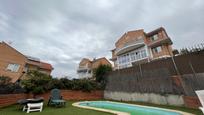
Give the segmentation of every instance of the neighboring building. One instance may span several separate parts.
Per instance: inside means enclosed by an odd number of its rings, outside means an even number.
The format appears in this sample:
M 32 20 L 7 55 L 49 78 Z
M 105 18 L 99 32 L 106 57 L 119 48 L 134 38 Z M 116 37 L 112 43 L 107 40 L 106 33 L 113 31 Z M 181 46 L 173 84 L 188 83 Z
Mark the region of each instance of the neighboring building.
M 131 67 L 133 63 L 135 63 L 134 64 L 147 62 L 155 59 L 172 56 L 172 46 L 171 48 L 172 43 L 171 39 L 170 39 L 165 30 L 163 27 L 161 27 L 149 33 L 145 33 L 143 29 L 139 30 L 131 31 L 129 31 L 122 36 L 115 44 L 115 47 L 112 51 L 112 57 L 111 59 L 114 63 L 114 69 L 119 69 L 129 67 Z
M 85 78 L 92 78 L 93 74 L 93 70 L 95 69 L 100 65 L 108 65 L 112 67 L 111 63 L 104 57 L 103 58 L 93 59 L 92 61 L 86 58 L 83 58 L 79 64 L 77 71 L 78 76 L 80 79 Z
M 39 70 L 39 71 L 47 74 L 50 75 L 53 68 L 50 64 L 43 62 L 42 63 L 39 59 L 28 56 L 26 56 L 19 52 L 15 49 L 6 43 L 4 42 L 0 42 L 0 76 L 7 76 L 11 78 L 12 82 L 15 82 L 21 79 L 24 79 L 26 75 L 27 72 L 33 70 Z

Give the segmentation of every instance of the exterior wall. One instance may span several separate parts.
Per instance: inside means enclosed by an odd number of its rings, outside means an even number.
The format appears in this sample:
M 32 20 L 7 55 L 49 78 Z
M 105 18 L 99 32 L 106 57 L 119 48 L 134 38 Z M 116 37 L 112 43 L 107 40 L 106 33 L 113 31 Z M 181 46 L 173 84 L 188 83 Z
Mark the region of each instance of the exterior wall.
M 85 73 L 78 73 L 78 77 L 81 79 L 88 78 L 92 78 L 93 75 L 91 71 L 91 73 L 88 73 L 88 71 Z
M 144 32 L 143 30 L 137 30 L 135 31 L 131 31 L 127 33 L 126 33 L 117 41 L 115 45 L 117 47 L 115 48 L 120 48 L 124 47 L 124 45 L 128 42 L 135 42 L 133 41 L 138 40 L 139 37 L 143 37 L 144 38 L 145 37 Z
M 187 96 L 183 96 L 184 101 L 185 103 L 185 107 L 191 108 L 195 108 L 196 109 L 202 106 L 198 98 L 199 97 Z
M 12 81 L 13 82 L 14 82 L 21 76 L 22 76 L 23 73 L 26 60 L 26 57 L 24 56 L 20 53 L 3 42 L 4 43 L 0 43 L 0 55 L 1 53 L 0 58 L 0 75 L 2 75 L 6 76 L 11 77 Z M 19 72 L 15 72 L 7 71 L 6 69 L 8 65 L 9 64 L 13 64 L 12 63 L 21 65 L 20 66 L 20 67 L 18 71 Z
M 96 100 L 103 99 L 103 91 L 93 91 L 89 93 L 89 92 L 76 91 L 70 90 L 61 90 L 61 94 L 63 98 L 63 99 L 68 100 Z M 33 98 L 33 95 L 29 94 L 8 94 L 4 95 L 0 95 L 0 107 L 3 107 L 8 106 L 14 104 L 16 104 L 17 101 L 21 99 Z M 50 96 L 50 93 L 47 93 L 39 95 L 35 96 L 37 97 L 44 97 L 45 100 L 48 100 Z
M 164 39 L 168 38 L 168 34 L 167 36 L 166 33 L 162 30 L 157 32 L 158 38 L 157 40 L 153 41 L 150 40 L 151 36 L 153 36 L 153 35 L 146 37 L 146 44 L 155 43 L 163 39 Z
M 78 77 L 81 79 L 86 78 L 91 78 L 92 77 L 92 73 L 89 73 L 90 70 L 91 72 L 91 61 L 89 59 L 83 58 L 79 64 L 79 66 L 77 70 Z M 82 70 L 87 72 L 78 72 L 78 70 Z
M 134 50 L 118 56 L 117 59 L 118 67 L 119 69 L 124 68 L 131 67 L 132 65 L 132 63 L 139 62 L 141 63 L 145 61 L 144 60 L 148 59 L 149 58 L 148 55 L 148 51 L 147 51 L 148 49 L 144 46 L 139 48 L 138 48 Z M 128 62 L 124 63 L 121 63 L 122 58 L 124 58 L 124 55 L 127 59 L 125 60 Z M 143 56 L 145 55 L 142 56 L 141 51 L 142 51 L 147 55 Z M 133 60 L 132 58 L 133 56 L 134 58 Z M 138 57 L 138 55 L 139 55 L 141 56 Z M 128 59 L 129 61 L 126 60 Z M 136 54 L 137 52 L 137 55 Z M 132 57 L 131 56 L 132 54 Z
M 152 48 L 149 49 L 152 51 L 152 59 L 155 59 L 161 57 L 165 57 L 172 56 L 173 55 L 171 46 L 167 45 L 161 45 L 162 51 L 157 53 L 154 53 L 152 50 Z
M 81 79 L 84 78 L 91 78 L 93 75 L 93 70 L 95 69 L 100 65 L 110 65 L 112 67 L 111 63 L 105 58 L 102 58 L 96 59 L 92 61 L 88 60 L 90 59 L 85 59 L 85 57 L 79 64 L 78 70 L 77 71 L 78 77 Z M 79 71 L 81 70 L 82 71 L 86 71 L 84 72 L 78 72 Z
M 28 94 L 6 94 L 4 95 L 0 95 L 0 107 L 4 107 L 7 106 L 14 104 L 16 104 L 18 100 L 22 99 L 26 99 L 30 97 L 29 96 Z
M 129 45 L 127 44 L 132 43 L 140 38 L 142 38 L 144 42 L 144 43 L 148 50 L 147 49 L 148 60 L 151 60 L 159 58 L 171 56 L 173 55 L 172 50 L 171 43 L 172 45 L 172 43 L 166 32 L 164 28 L 161 27 L 149 33 L 146 33 L 142 30 L 140 30 L 130 31 L 124 34 L 115 44 L 115 48 L 116 49 L 112 50 L 112 59 L 111 59 L 114 63 L 114 68 L 116 69 L 118 68 L 117 61 L 118 57 L 115 53 L 117 52 L 117 49 L 124 48 L 122 47 Z M 151 49 L 158 46 L 160 46 L 162 47 L 162 51 L 157 53 L 154 53 Z M 157 33 L 158 38 L 159 39 L 157 39 L 153 41 L 150 38 Z
M 35 65 L 27 65 L 27 69 L 29 69 L 26 71 L 30 71 L 39 70 L 39 66 Z
M 94 62 L 93 60 L 92 69 L 98 68 L 97 67 L 100 65 L 108 65 L 112 67 L 111 63 L 105 58 L 102 58 Z
M 149 45 L 153 45 L 155 46 L 153 46 L 149 47 L 149 48 L 152 54 L 151 60 L 152 59 L 153 59 L 161 57 L 171 56 L 173 55 L 172 50 L 172 46 L 170 44 L 166 43 L 162 43 L 161 44 L 162 40 L 170 39 L 165 31 L 166 30 L 161 30 L 163 29 L 159 30 L 158 30 L 157 34 L 158 38 L 157 40 L 153 41 L 150 40 L 151 36 L 156 35 L 154 34 L 152 35 L 147 37 L 147 41 L 146 44 Z M 154 53 L 152 50 L 152 48 L 160 46 L 162 47 L 162 51 L 158 53 Z M 153 44 L 157 44 L 159 45 L 155 45 Z
M 114 92 L 104 91 L 104 98 L 107 99 L 122 101 L 131 101 L 142 102 L 158 104 L 166 105 L 170 105 L 183 106 L 184 104 L 184 102 L 182 96 L 178 95 L 163 95 L 151 93 L 135 93 L 137 92 L 133 93 L 119 92 Z
M 67 90 L 61 90 L 61 97 L 62 95 L 63 99 L 68 100 L 92 100 L 103 99 L 103 91 L 99 91 L 85 92 L 81 91 Z M 45 100 L 48 100 L 50 96 L 50 91 L 49 93 L 42 94 L 40 95 L 35 96 L 37 97 L 44 97 Z
M 44 69 L 40 68 L 39 71 L 45 74 L 50 75 L 51 74 L 51 70 Z
M 79 63 L 79 67 L 84 67 L 91 68 L 91 63 L 89 59 L 84 59 L 86 58 L 82 59 L 83 60 Z

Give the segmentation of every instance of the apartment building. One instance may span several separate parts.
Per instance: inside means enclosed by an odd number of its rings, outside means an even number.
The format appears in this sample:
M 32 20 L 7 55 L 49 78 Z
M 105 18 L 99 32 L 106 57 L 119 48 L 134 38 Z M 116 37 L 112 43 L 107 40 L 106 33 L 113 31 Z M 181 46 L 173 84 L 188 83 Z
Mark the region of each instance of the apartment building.
M 103 58 L 94 59 L 91 61 L 90 59 L 84 58 L 80 61 L 77 71 L 78 76 L 80 79 L 85 78 L 91 78 L 93 77 L 93 73 L 94 69 L 95 69 L 100 65 L 108 65 L 112 67 L 112 65 L 105 57 L 101 57 Z
M 21 79 L 27 78 L 26 77 L 27 72 L 31 71 L 32 70 L 37 70 L 48 75 L 50 75 L 53 69 L 52 65 L 48 63 L 40 61 L 40 59 L 31 57 L 32 56 L 27 56 L 18 51 L 6 43 L 4 42 L 0 42 L 0 76 L 6 76 L 10 77 L 12 82 L 15 82 Z
M 147 33 L 142 29 L 139 30 L 129 31 L 122 35 L 115 44 L 115 48 L 112 50 L 112 56 L 111 61 L 115 62 L 114 63 L 114 69 L 120 69 L 130 67 L 134 64 L 147 62 L 152 60 L 165 57 L 169 57 L 173 55 L 172 50 L 172 42 L 166 31 L 163 27 L 161 27 L 159 28 Z

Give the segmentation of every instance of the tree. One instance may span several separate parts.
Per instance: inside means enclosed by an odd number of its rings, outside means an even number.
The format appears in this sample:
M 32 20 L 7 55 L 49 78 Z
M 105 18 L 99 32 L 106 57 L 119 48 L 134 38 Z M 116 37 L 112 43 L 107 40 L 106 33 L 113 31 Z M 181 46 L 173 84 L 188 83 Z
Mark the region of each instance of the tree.
M 105 75 L 107 73 L 111 71 L 112 71 L 112 67 L 108 65 L 99 65 L 99 67 L 94 70 L 94 77 L 95 77 L 97 82 L 99 82 L 102 86 L 103 87 L 105 88 L 106 82 L 107 81 Z
M 43 93 L 49 90 L 49 82 L 51 81 L 52 77 L 46 74 L 42 73 L 38 71 L 30 71 L 29 73 L 28 71 L 27 78 L 29 79 L 22 80 L 21 83 L 28 93 L 29 92 L 30 92 L 34 94 L 34 95 L 37 94 Z

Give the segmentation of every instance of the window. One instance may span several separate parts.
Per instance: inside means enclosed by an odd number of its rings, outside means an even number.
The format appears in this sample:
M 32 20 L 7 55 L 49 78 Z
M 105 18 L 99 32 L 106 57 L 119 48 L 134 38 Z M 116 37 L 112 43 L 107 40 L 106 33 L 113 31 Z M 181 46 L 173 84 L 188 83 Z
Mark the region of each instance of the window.
M 146 50 L 142 50 L 140 51 L 141 55 L 141 58 L 143 58 L 147 57 Z
M 141 57 L 139 51 L 137 52 L 135 52 L 136 58 L 136 60 L 139 60 Z
M 158 39 L 158 35 L 156 34 L 152 36 L 151 36 L 150 40 L 151 38 L 151 41 L 154 41 Z
M 130 54 L 131 60 L 132 61 L 136 60 L 136 56 L 134 52 Z
M 7 66 L 7 70 L 13 72 L 18 72 L 20 65 L 18 64 L 10 64 Z
M 152 50 L 154 53 L 158 53 L 162 51 L 162 50 L 161 46 L 157 46 L 159 47 L 152 48 Z

